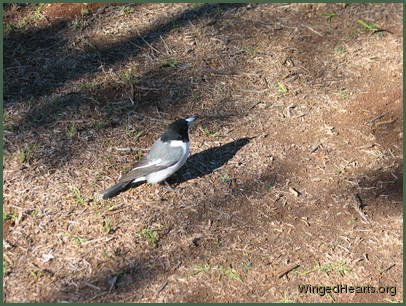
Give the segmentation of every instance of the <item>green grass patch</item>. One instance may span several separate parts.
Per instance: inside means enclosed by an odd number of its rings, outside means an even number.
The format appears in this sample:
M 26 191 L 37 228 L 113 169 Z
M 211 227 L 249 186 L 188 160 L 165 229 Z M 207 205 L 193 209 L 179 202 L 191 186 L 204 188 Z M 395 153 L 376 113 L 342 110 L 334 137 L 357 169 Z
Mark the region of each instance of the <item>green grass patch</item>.
M 71 138 L 75 136 L 76 134 L 77 136 L 78 130 L 76 124 L 72 123 L 74 124 L 71 124 L 67 127 L 66 132 L 66 136 Z
M 245 272 L 246 272 L 250 271 L 253 267 L 253 264 L 251 263 L 241 263 L 240 265 L 242 270 Z
M 303 271 L 302 272 L 300 267 L 293 270 L 292 270 L 291 274 L 297 276 L 305 276 L 311 273 L 324 273 L 328 275 L 329 275 L 333 273 L 337 273 L 343 276 L 351 272 L 352 271 L 351 269 L 346 262 L 342 261 L 338 262 L 332 262 L 323 264 L 317 263 L 316 262 L 316 266 L 308 270 Z
M 277 92 L 280 94 L 286 94 L 288 93 L 288 89 L 283 83 L 279 82 L 276 84 Z
M 79 236 L 72 236 L 73 241 L 74 241 L 80 246 L 82 246 L 86 241 L 86 239 L 82 238 Z
M 141 160 L 143 156 L 143 152 L 141 151 L 137 151 L 137 157 L 136 157 L 138 162 L 139 161 Z
M 119 10 L 125 14 L 127 15 L 133 13 L 134 13 L 134 9 L 131 8 L 126 6 L 122 6 L 124 7 L 120 7 Z
M 230 175 L 225 174 L 223 175 L 221 175 L 220 179 L 220 183 L 222 184 L 226 184 L 231 182 L 234 179 L 229 176 Z
M 371 32 L 375 32 L 379 30 L 379 26 L 375 24 L 371 23 L 368 23 L 360 19 L 359 21 L 358 19 L 358 24 L 361 25 L 361 26 L 363 29 Z
M 31 216 L 35 218 L 36 217 L 40 214 L 41 210 L 38 206 L 37 208 L 36 208 L 31 212 Z
M 3 276 L 6 276 L 11 272 L 9 266 L 7 262 L 3 259 Z
M 341 276 L 343 276 L 351 272 L 352 270 L 349 268 L 347 263 L 345 262 L 339 262 L 335 264 L 334 271 L 338 272 Z
M 199 101 L 201 98 L 201 93 L 199 92 L 193 91 L 192 95 L 191 96 L 191 100 L 195 101 Z
M 135 66 L 131 67 L 130 68 L 127 72 L 120 72 L 119 75 L 121 81 L 126 84 L 131 84 L 135 85 L 135 84 L 139 83 L 138 75 L 137 75 Z
M 90 14 L 90 13 L 89 9 L 85 8 L 82 8 L 81 10 L 81 14 L 82 16 L 86 16 Z
M 112 122 L 110 121 L 96 121 L 92 123 L 92 126 L 97 129 L 103 129 L 108 127 L 111 126 Z
M 24 29 L 34 21 L 38 19 L 42 16 L 42 11 L 45 7 L 48 4 L 46 3 L 40 3 L 35 9 L 33 13 L 30 15 L 22 19 L 22 21 L 15 27 L 19 29 Z
M 353 94 L 355 92 L 346 89 L 344 88 L 340 88 L 338 94 L 341 98 L 346 99 L 350 98 Z
M 123 203 L 118 203 L 120 204 L 115 204 L 107 208 L 107 211 L 113 211 L 124 205 Z
M 404 301 L 398 300 L 394 300 L 386 298 L 386 299 L 383 300 L 389 303 L 401 303 Z
M 144 131 L 132 131 L 134 132 L 130 132 L 129 135 L 130 137 L 134 138 L 134 141 L 137 142 L 141 137 L 145 135 Z
M 241 277 L 238 272 L 230 267 L 229 267 L 223 271 L 224 275 L 230 278 L 235 279 L 241 282 L 243 282 L 241 278 Z
M 82 205 L 86 205 L 87 203 L 86 199 L 82 197 L 80 190 L 76 187 L 74 186 L 70 188 L 70 189 L 73 194 L 75 200 L 77 204 Z
M 158 247 L 159 237 L 157 233 L 160 229 L 156 229 L 149 227 L 145 227 L 147 228 L 142 229 L 139 235 L 147 241 L 150 247 L 155 248 L 157 248 Z
M 30 275 L 36 280 L 38 280 L 39 276 L 39 275 L 38 271 L 30 271 Z
M 14 210 L 8 213 L 5 213 L 3 210 L 3 222 L 7 220 L 11 220 L 15 222 L 17 219 L 17 214 L 16 210 Z
M 213 132 L 215 133 L 208 131 L 210 130 L 206 127 L 202 128 L 203 133 L 208 137 L 220 137 L 220 134 L 217 132 Z
M 263 190 L 268 191 L 273 187 L 276 185 L 276 176 L 271 176 L 273 177 L 270 177 L 269 181 L 266 182 L 263 187 Z
M 243 49 L 242 52 L 247 55 L 252 56 L 256 56 L 259 52 L 258 50 L 253 48 L 247 47 Z
M 105 234 L 110 234 L 112 230 L 112 227 L 109 219 L 108 218 L 104 218 L 103 223 L 103 230 Z
M 325 16 L 327 21 L 327 22 L 331 23 L 332 19 L 332 18 L 336 16 L 336 13 L 332 12 L 322 12 L 321 15 Z
M 212 268 L 210 264 L 206 263 L 205 264 L 199 265 L 194 266 L 194 270 L 192 274 L 193 275 L 195 275 L 201 273 L 209 272 Z
M 239 273 L 234 269 L 230 266 L 225 268 L 225 267 L 218 265 L 213 266 L 208 263 L 203 263 L 205 264 L 195 265 L 193 269 L 192 275 L 196 275 L 202 273 L 207 273 L 212 272 L 216 273 L 219 281 L 223 279 L 228 278 L 238 280 L 238 281 L 243 283 L 243 281 Z M 247 270 L 251 268 L 250 266 Z
M 276 303 L 295 303 L 295 301 L 290 299 L 288 293 L 286 292 L 284 292 L 284 297 L 281 299 L 275 302 Z
M 347 225 L 351 225 L 359 220 L 357 219 L 359 218 L 353 218 L 347 221 Z
M 176 68 L 182 63 L 176 59 L 168 59 L 166 60 L 165 60 L 161 63 L 160 68 Z
M 335 55 L 337 56 L 341 56 L 346 52 L 346 48 L 344 46 L 340 46 L 336 48 L 334 52 Z
M 18 153 L 18 158 L 21 163 L 28 163 L 31 161 L 37 147 L 35 144 L 27 144 L 23 147 L 25 148 Z
M 85 82 L 80 84 L 80 90 L 83 91 L 90 91 L 92 92 L 96 90 L 98 86 L 98 84 L 94 83 L 87 83 Z
M 79 18 L 77 18 L 73 20 L 70 26 L 73 30 L 82 30 L 84 26 L 83 21 Z
M 10 117 L 5 111 L 3 114 L 3 126 L 4 130 L 15 131 L 16 129 L 16 127 Z

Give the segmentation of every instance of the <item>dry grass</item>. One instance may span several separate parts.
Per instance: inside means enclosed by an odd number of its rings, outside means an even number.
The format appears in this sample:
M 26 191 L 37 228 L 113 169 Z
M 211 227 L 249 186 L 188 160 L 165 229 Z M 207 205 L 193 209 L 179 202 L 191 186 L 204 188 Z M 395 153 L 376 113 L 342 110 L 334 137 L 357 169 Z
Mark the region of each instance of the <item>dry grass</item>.
M 5 91 L 4 224 L 5 302 L 328 302 L 368 302 L 401 301 L 403 293 L 402 230 L 402 136 L 402 4 L 263 4 L 259 5 L 139 4 L 123 6 L 76 6 L 74 12 L 59 4 L 42 6 L 9 4 L 5 10 Z M 98 193 L 115 181 L 143 151 L 118 151 L 117 148 L 148 148 L 172 119 L 197 114 L 201 118 L 191 131 L 191 156 L 186 165 L 171 181 L 181 190 L 175 193 L 154 185 L 144 185 L 128 191 L 109 201 L 100 201 Z M 373 286 L 397 286 L 396 297 L 389 294 L 303 294 L 298 291 L 298 284 Z M 357 23 L 360 19 L 390 31 L 372 34 Z M 336 13 L 330 20 L 326 20 L 326 12 Z

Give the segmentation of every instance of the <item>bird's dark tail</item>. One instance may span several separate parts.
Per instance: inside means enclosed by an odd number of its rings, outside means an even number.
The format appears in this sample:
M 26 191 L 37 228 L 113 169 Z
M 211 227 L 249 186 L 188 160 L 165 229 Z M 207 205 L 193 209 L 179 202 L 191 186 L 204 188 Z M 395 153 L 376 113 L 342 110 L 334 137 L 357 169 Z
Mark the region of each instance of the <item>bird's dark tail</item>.
M 128 190 L 131 186 L 130 182 L 122 182 L 114 185 L 102 192 L 102 198 L 104 199 L 108 199 L 113 197 L 124 191 Z

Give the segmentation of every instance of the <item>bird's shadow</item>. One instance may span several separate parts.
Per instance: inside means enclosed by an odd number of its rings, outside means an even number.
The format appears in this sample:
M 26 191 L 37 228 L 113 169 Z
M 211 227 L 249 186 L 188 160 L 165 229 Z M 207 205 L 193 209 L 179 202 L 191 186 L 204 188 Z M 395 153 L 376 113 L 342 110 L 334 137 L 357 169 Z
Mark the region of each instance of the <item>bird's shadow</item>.
M 211 173 L 225 164 L 244 146 L 254 137 L 244 137 L 218 147 L 211 148 L 193 155 L 189 158 L 184 166 L 174 175 L 167 180 L 169 184 L 178 184 L 196 178 L 202 177 Z

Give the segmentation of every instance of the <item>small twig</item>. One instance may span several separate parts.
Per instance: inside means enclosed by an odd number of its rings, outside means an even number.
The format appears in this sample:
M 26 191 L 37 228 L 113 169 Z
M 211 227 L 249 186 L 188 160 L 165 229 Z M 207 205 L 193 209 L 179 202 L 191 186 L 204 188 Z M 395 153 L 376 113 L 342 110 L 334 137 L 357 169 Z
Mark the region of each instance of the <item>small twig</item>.
M 311 150 L 310 153 L 312 153 L 316 152 L 321 145 L 321 143 L 318 143 L 314 145 Z
M 359 193 L 355 194 L 355 198 L 359 204 L 359 208 L 362 209 L 366 206 L 365 203 L 364 204 L 359 194 L 357 194 Z
M 299 114 L 296 116 L 292 117 L 293 119 L 297 119 L 303 117 L 307 115 L 307 113 L 301 113 L 303 114 Z
M 298 27 L 290 26 L 289 26 L 279 23 L 274 24 L 279 27 L 293 29 L 295 33 L 296 32 L 298 31 Z M 279 30 L 279 28 L 275 28 L 275 30 Z M 271 23 L 270 25 L 272 25 Z
M 286 275 L 293 270 L 299 267 L 301 265 L 297 264 L 292 263 L 292 264 L 289 265 L 285 268 L 279 271 L 278 271 L 276 275 L 279 277 L 277 278 L 281 278 L 285 275 Z
M 110 238 L 104 237 L 100 238 L 99 238 L 83 242 L 82 245 L 86 245 L 92 243 L 100 241 L 106 241 L 106 242 L 111 240 L 114 238 L 112 237 Z
M 251 106 L 248 110 L 252 110 L 253 109 L 258 105 L 265 102 L 262 101 L 258 101 L 260 102 L 254 103 L 255 104 Z
M 115 150 L 120 151 L 131 151 L 129 152 L 136 151 L 149 151 L 149 149 L 141 148 L 114 148 Z
M 319 32 L 315 30 L 309 26 L 306 26 L 308 29 L 320 36 L 323 37 L 323 35 Z
M 292 187 L 289 187 L 289 189 L 290 193 L 291 193 L 295 196 L 297 197 L 301 195 L 301 193 L 299 191 Z
M 216 70 L 208 68 L 209 69 L 204 69 L 203 72 L 214 73 L 212 74 L 227 75 L 241 75 L 241 73 L 240 72 L 230 71 L 229 72 L 225 71 Z
M 241 87 L 240 91 L 244 92 L 257 93 L 262 93 L 268 90 L 268 88 L 263 89 L 259 90 L 249 89 L 242 89 Z
M 131 115 L 137 118 L 145 119 L 149 120 L 158 121 L 166 123 L 170 124 L 171 120 L 160 118 L 156 118 L 146 115 L 138 113 L 134 113 Z
M 161 286 L 158 290 L 157 293 L 158 294 L 165 289 L 169 282 L 167 279 Z
M 397 119 L 392 119 L 394 120 L 389 120 L 376 123 L 376 126 L 378 126 L 390 124 L 394 123 L 396 120 Z
M 158 88 L 155 88 L 145 87 L 137 85 L 133 85 L 133 87 L 139 89 L 144 90 L 155 91 L 159 91 L 162 89 Z
M 84 284 L 89 287 L 100 291 L 101 289 L 98 287 L 88 282 L 85 282 Z
M 353 207 L 355 210 L 361 217 L 366 223 L 369 223 L 368 219 L 366 215 L 363 211 L 363 207 L 365 207 L 365 203 L 364 205 L 359 195 L 357 194 L 354 196 L 357 202 L 357 203 L 353 203 Z M 356 204 L 358 203 L 358 205 Z
M 118 275 L 114 275 L 110 281 L 109 279 L 110 286 L 109 291 L 109 295 L 111 292 L 114 288 L 117 282 L 119 276 Z
M 161 52 L 155 48 L 149 43 L 145 40 L 138 30 L 137 31 L 137 32 L 140 38 L 153 50 L 161 54 Z
M 383 117 L 387 114 L 389 113 L 387 112 L 385 112 L 375 117 L 368 121 L 367 122 L 366 124 L 368 124 L 372 123 L 377 120 Z
M 161 39 L 164 45 L 166 50 L 167 50 L 168 55 L 172 54 L 172 52 L 169 47 L 165 41 L 160 34 L 160 39 Z
M 380 274 L 382 274 L 386 272 L 395 266 L 397 264 L 392 264 L 390 265 L 386 268 L 380 271 Z
M 393 35 L 393 33 L 391 31 L 383 29 L 377 29 L 373 31 L 370 33 L 370 37 L 371 36 L 374 34 L 382 32 L 387 32 Z
M 89 121 L 87 120 L 61 120 L 63 121 L 58 121 L 58 123 L 86 123 Z
M 289 105 L 286 109 L 287 110 L 286 113 L 287 117 L 290 118 L 292 117 L 291 113 L 291 109 L 293 109 L 297 106 L 293 105 Z
M 135 100 L 135 94 L 134 85 L 131 81 L 130 83 L 131 87 L 130 91 L 129 100 L 131 101 L 132 105 L 135 105 L 134 98 Z

